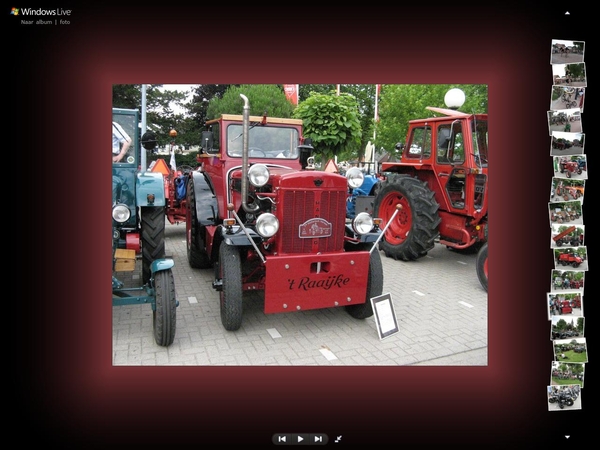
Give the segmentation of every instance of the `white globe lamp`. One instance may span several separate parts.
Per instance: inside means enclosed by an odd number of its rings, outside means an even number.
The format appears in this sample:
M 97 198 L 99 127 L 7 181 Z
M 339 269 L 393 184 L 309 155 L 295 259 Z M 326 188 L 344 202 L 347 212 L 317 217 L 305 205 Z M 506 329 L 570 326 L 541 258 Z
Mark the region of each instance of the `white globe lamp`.
M 465 100 L 465 95 L 462 90 L 457 88 L 453 88 L 448 91 L 445 96 L 444 100 L 447 107 L 453 110 L 457 110 L 464 104 Z

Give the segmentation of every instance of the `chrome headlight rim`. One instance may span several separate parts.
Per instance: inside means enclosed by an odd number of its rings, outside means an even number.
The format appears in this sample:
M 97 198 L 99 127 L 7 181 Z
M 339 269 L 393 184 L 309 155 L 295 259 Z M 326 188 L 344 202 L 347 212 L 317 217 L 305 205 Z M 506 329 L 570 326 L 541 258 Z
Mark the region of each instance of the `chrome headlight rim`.
M 268 183 L 270 175 L 268 167 L 264 164 L 253 164 L 248 171 L 248 178 L 251 184 L 256 187 L 261 187 Z
M 279 228 L 279 222 L 276 216 L 271 213 L 264 213 L 259 215 L 256 221 L 256 230 L 259 235 L 264 238 L 269 238 L 273 236 L 278 232 Z
M 113 206 L 112 213 L 112 218 L 118 223 L 125 223 L 130 219 L 131 215 L 131 210 L 126 204 L 120 203 Z
M 346 172 L 347 183 L 349 187 L 353 189 L 360 187 L 364 181 L 364 173 L 357 167 L 353 167 Z
M 365 212 L 360 212 L 362 213 L 357 214 L 352 223 L 352 226 L 355 233 L 359 235 L 363 235 L 367 234 L 372 231 L 374 226 L 372 217 L 369 213 Z

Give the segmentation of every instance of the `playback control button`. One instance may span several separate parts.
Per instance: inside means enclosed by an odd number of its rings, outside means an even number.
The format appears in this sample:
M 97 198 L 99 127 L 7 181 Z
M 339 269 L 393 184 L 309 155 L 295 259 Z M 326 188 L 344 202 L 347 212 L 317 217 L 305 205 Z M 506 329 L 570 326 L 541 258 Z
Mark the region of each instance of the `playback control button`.
M 278 445 L 326 445 L 328 442 L 328 436 L 323 433 L 304 433 L 300 434 L 294 433 L 277 433 L 273 435 L 272 440 L 273 444 Z

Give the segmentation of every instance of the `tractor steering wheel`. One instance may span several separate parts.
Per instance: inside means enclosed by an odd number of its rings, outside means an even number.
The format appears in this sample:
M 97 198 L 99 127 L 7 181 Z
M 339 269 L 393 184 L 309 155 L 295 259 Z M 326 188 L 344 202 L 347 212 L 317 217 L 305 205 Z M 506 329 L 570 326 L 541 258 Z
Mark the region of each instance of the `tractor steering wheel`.
M 261 149 L 257 147 L 249 147 L 248 150 L 249 151 L 249 155 L 256 157 L 256 156 L 261 157 L 266 157 L 266 153 Z M 251 154 L 253 153 L 257 153 L 257 152 L 261 154 Z

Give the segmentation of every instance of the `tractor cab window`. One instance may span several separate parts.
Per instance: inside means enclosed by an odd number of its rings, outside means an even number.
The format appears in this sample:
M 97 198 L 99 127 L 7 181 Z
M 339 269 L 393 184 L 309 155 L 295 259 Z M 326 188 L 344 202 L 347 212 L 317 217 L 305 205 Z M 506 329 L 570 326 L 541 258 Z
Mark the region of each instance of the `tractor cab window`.
M 136 116 L 132 114 L 113 114 L 112 123 L 113 147 L 113 155 L 118 154 L 123 145 L 122 142 L 125 140 L 131 140 L 131 143 L 127 151 L 120 161 L 116 164 L 136 164 L 136 146 L 138 141 L 137 137 L 137 133 L 139 133 L 138 125 L 136 122 Z
M 272 158 L 297 159 L 299 155 L 299 151 L 298 146 L 300 142 L 299 132 L 296 128 L 290 127 L 285 127 L 263 126 L 259 124 L 250 124 L 248 135 L 248 149 L 250 158 Z M 227 155 L 235 157 L 241 157 L 243 148 L 243 126 L 240 124 L 230 124 L 227 129 Z
M 443 164 L 447 164 L 451 163 L 449 156 L 451 152 L 450 148 L 451 140 L 451 130 L 449 124 L 443 124 L 438 126 L 437 133 L 437 162 Z
M 465 160 L 465 153 L 464 136 L 461 122 L 457 120 L 452 123 L 452 133 L 453 141 L 451 142 L 449 158 L 453 164 L 463 164 Z
M 476 165 L 482 167 L 488 167 L 488 140 L 487 121 L 478 120 L 472 123 L 472 129 L 473 155 Z
M 460 121 L 456 120 L 450 124 L 442 124 L 437 127 L 437 162 L 441 164 L 463 164 L 465 160 L 465 151 L 464 138 L 462 130 L 462 125 Z
M 428 159 L 431 155 L 432 131 L 429 126 L 414 128 L 408 146 L 404 149 L 406 158 L 423 159 Z

